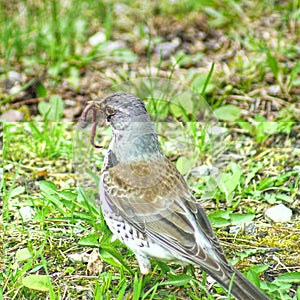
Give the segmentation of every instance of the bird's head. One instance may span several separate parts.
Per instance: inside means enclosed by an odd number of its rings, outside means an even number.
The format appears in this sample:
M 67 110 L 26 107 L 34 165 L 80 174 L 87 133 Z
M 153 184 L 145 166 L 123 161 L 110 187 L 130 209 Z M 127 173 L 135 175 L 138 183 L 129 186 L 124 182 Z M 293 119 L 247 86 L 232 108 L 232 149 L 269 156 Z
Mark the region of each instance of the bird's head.
M 130 94 L 124 92 L 120 92 L 109 96 L 102 100 L 93 102 L 95 107 L 112 127 L 114 131 L 115 130 L 120 131 L 128 129 L 132 123 L 147 122 L 151 122 L 144 104 L 140 99 Z

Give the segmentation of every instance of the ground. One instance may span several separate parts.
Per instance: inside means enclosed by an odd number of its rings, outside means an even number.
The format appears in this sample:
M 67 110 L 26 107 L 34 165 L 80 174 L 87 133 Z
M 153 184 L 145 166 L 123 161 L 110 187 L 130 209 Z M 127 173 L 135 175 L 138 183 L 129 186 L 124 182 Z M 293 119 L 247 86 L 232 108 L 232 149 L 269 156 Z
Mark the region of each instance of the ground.
M 178 265 L 152 261 L 153 273 L 141 278 L 134 255 L 118 241 L 111 242 L 111 236 L 97 205 L 97 183 L 104 155 L 111 137 L 109 127 L 99 126 L 96 139 L 103 149 L 87 148 L 91 126 L 83 129 L 76 124 L 87 101 L 98 99 L 118 90 L 130 92 L 142 97 L 157 128 L 162 149 L 184 176 L 198 200 L 205 209 L 228 258 L 253 282 L 258 284 L 271 299 L 300 299 L 300 246 L 299 192 L 300 166 L 300 62 L 300 7 L 298 1 L 182 1 L 142 2 L 136 1 L 2 1 L 0 16 L 3 29 L 0 34 L 0 56 L 1 172 L 1 229 L 3 254 L 1 263 L 2 299 L 218 299 L 227 293 L 197 268 L 184 269 Z M 265 217 L 265 211 L 281 203 L 292 211 L 292 220 L 276 223 Z M 203 133 L 202 120 L 220 133 L 208 137 Z M 208 174 L 216 167 L 224 175 L 216 181 Z M 166 105 L 162 96 L 171 95 L 172 105 Z

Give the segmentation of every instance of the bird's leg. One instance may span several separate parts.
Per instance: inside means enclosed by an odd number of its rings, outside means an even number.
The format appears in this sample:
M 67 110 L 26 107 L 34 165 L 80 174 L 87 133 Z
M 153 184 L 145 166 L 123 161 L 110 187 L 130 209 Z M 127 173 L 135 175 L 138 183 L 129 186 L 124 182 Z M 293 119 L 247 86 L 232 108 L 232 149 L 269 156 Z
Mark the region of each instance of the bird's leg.
M 135 253 L 135 255 L 139 265 L 140 271 L 143 275 L 148 275 L 151 271 L 151 265 L 150 261 L 147 256 L 142 255 Z

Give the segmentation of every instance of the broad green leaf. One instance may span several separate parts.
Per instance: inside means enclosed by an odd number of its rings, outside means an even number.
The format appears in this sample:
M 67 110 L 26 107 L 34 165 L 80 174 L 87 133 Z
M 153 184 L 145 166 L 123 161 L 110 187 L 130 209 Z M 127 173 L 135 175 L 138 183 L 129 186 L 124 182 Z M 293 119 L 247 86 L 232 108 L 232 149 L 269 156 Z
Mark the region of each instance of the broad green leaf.
M 231 215 L 230 213 L 231 224 L 233 225 L 244 224 L 244 223 L 252 221 L 255 217 L 255 214 L 238 214 L 232 213 Z
M 225 227 L 231 225 L 231 221 L 223 218 L 216 217 L 214 218 L 209 218 L 210 221 L 213 227 Z
M 55 184 L 49 181 L 39 181 L 39 185 L 41 190 L 46 194 L 57 194 L 57 188 Z
M 248 250 L 243 250 L 242 252 L 238 252 L 237 254 L 238 258 L 233 259 L 229 260 L 234 264 L 257 253 L 259 251 L 256 249 L 252 249 Z M 263 271 L 258 271 L 260 266 L 255 266 L 255 268 L 251 268 L 253 267 L 249 268 L 252 269 L 257 273 L 259 273 Z
M 101 245 L 99 251 L 101 258 L 106 262 L 110 264 L 119 268 L 123 266 L 126 269 L 131 273 L 133 273 L 131 269 L 128 265 L 123 259 L 123 256 L 111 246 Z
M 224 121 L 234 121 L 238 119 L 241 115 L 241 111 L 239 107 L 234 105 L 228 104 L 230 105 L 225 105 L 218 108 L 214 110 L 214 113 L 217 118 L 218 119 Z
M 180 104 L 187 114 L 192 114 L 193 112 L 194 105 L 193 104 L 192 97 L 193 95 L 189 92 L 183 92 L 185 93 L 181 93 L 180 96 L 178 103 Z
M 250 270 L 249 270 L 246 275 L 246 276 L 254 285 L 258 287 L 260 286 L 260 282 L 259 278 L 258 273 L 254 272 L 256 271 Z
M 222 211 L 220 210 L 214 213 L 209 214 L 208 217 L 213 227 L 223 227 L 227 226 L 231 224 L 230 217 L 230 212 L 228 211 Z
M 29 276 L 22 278 L 22 285 L 30 289 L 32 289 L 40 291 L 50 291 L 51 287 L 51 282 L 49 277 L 45 275 L 29 275 Z
M 265 265 L 255 265 L 251 267 L 250 266 L 250 270 L 252 270 L 256 273 L 259 274 L 267 270 L 267 269 L 271 266 L 267 264 Z M 257 252 L 256 250 L 247 250 L 249 251 L 253 252 L 251 253 L 253 254 Z
M 51 109 L 51 107 L 49 103 L 43 102 L 39 102 L 38 105 L 38 110 L 41 115 L 45 118 L 46 118 L 46 117 L 49 113 Z
M 64 199 L 67 200 L 72 201 L 76 200 L 77 196 L 78 196 L 77 194 L 70 191 L 60 191 L 59 195 Z
M 228 219 L 229 221 L 231 212 L 229 211 L 218 210 L 217 212 L 209 214 L 209 217 L 212 218 L 218 218 L 216 217 L 221 218 Z
M 48 116 L 48 119 L 52 121 L 60 121 L 61 117 L 62 117 L 63 113 L 64 106 L 63 101 L 60 97 L 56 96 L 52 96 L 49 101 L 51 108 L 50 112 Z
M 20 262 L 26 261 L 32 257 L 32 253 L 30 252 L 28 248 L 21 248 L 23 249 L 18 249 L 16 253 L 16 260 Z
M 267 201 L 269 204 L 273 204 L 276 203 L 276 195 L 274 194 L 265 194 L 263 197 L 263 199 Z
M 238 185 L 239 184 L 240 176 L 240 175 L 236 173 L 234 174 L 223 174 L 221 177 L 220 185 L 220 189 L 225 193 L 226 197 L 234 191 Z
M 288 272 L 280 275 L 276 278 L 276 282 L 280 282 L 293 283 L 300 283 L 300 272 Z
M 10 192 L 9 197 L 12 198 L 24 193 L 25 189 L 25 187 L 21 186 L 19 186 L 15 188 Z
M 99 242 L 100 234 L 94 233 L 89 235 L 85 237 L 84 237 L 79 240 L 78 245 L 87 247 L 97 247 L 99 246 Z
M 193 165 L 193 163 L 192 161 L 188 159 L 183 156 L 182 156 L 180 157 L 179 157 L 176 163 L 176 166 L 179 171 L 182 175 L 186 175 L 191 169 Z
M 284 194 L 278 194 L 277 196 L 276 194 L 276 199 L 279 200 L 284 201 L 289 203 L 293 202 L 293 201 L 292 197 L 289 196 Z
M 47 95 L 47 91 L 44 85 L 40 82 L 38 82 L 36 88 L 35 93 L 36 91 L 36 96 L 39 98 L 46 97 Z
M 256 115 L 254 118 L 255 122 L 261 123 L 262 122 L 266 122 L 267 121 L 265 117 L 261 115 Z
M 242 170 L 236 163 L 232 162 L 230 162 L 229 165 L 232 172 L 233 173 L 238 173 L 240 175 L 242 174 Z
M 210 76 L 204 75 L 198 75 L 193 81 L 191 86 L 193 89 L 194 90 L 198 92 L 201 92 L 201 95 L 205 95 L 205 94 L 210 92 L 214 89 L 214 85 L 208 83 L 208 77 Z
M 173 116 L 177 118 L 181 117 L 181 116 L 185 115 L 185 112 L 181 105 L 180 105 L 176 103 L 171 103 L 170 106 L 170 110 Z
M 41 115 L 46 119 L 50 121 L 60 121 L 61 118 L 63 114 L 64 105 L 63 101 L 60 97 L 56 96 L 52 96 L 49 101 L 49 103 L 44 102 L 40 102 L 38 105 L 38 109 Z
M 252 126 L 249 122 L 243 121 L 238 121 L 239 126 L 243 129 L 246 130 L 251 134 L 252 134 L 253 127 Z
M 188 115 L 193 114 L 194 111 L 193 94 L 189 92 L 185 92 L 179 94 L 174 97 L 173 98 L 171 103 L 170 101 L 170 109 L 173 115 L 177 118 L 187 117 Z

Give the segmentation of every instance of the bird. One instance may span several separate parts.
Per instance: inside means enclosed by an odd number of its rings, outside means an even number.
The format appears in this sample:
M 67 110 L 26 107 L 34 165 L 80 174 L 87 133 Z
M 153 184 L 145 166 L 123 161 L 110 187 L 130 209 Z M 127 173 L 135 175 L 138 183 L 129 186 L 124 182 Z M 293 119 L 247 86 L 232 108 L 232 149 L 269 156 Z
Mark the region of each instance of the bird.
M 185 265 L 190 264 L 197 265 L 231 293 L 236 299 L 245 300 L 265 300 L 269 299 L 264 293 L 241 274 L 226 258 L 205 212 L 192 193 L 182 175 L 163 153 L 160 146 L 157 133 L 144 104 L 140 98 L 125 92 L 117 92 L 101 100 L 91 101 L 82 113 L 81 120 L 86 123 L 88 111 L 92 110 L 94 125 L 90 142 L 97 147 L 94 142 L 96 127 L 98 123 L 98 112 L 112 128 L 112 138 L 104 158 L 99 185 L 100 206 L 105 220 L 115 239 L 119 239 L 124 244 L 134 253 L 139 265 L 140 273 L 145 274 L 151 272 L 150 259 L 160 260 L 167 262 L 175 261 Z

